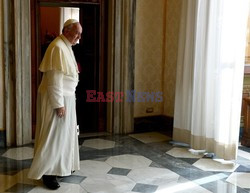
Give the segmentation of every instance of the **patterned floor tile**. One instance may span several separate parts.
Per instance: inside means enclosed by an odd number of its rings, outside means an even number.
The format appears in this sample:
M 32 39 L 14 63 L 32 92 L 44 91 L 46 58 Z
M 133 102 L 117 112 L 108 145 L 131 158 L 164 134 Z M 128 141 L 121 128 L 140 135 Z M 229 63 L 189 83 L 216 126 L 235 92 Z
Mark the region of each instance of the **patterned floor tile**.
M 148 166 L 150 167 L 161 168 L 165 168 L 163 166 L 157 163 L 153 162 Z
M 12 148 L 7 150 L 2 156 L 5 157 L 17 160 L 21 160 L 32 159 L 33 157 L 33 150 L 34 152 L 33 148 L 27 147 L 20 147 L 18 148 Z
M 152 193 L 156 191 L 158 187 L 159 186 L 146 184 L 137 183 L 133 189 L 132 190 L 132 191 L 144 193 Z
M 29 169 L 25 169 L 21 171 L 14 176 L 14 178 L 18 180 L 19 183 L 29 184 L 33 185 L 37 185 L 35 186 L 40 185 L 38 186 L 42 185 L 42 180 L 33 180 L 28 178 L 28 175 Z
M 170 144 L 174 147 L 180 147 L 185 148 L 183 147 L 187 148 L 190 148 L 190 145 L 186 143 L 175 141 L 171 140 L 170 142 L 169 140 L 169 144 Z
M 246 152 L 250 153 L 250 148 L 248 147 L 243 146 L 239 146 L 238 149 L 243 151 Z
M 199 160 L 198 158 L 179 158 L 182 160 L 190 164 L 193 164 Z
M 190 181 L 182 184 L 166 184 L 168 185 L 158 187 L 157 191 L 154 193 L 212 193 L 212 192 L 194 183 Z M 227 193 L 226 191 L 225 193 Z
M 189 192 L 196 193 L 212 193 L 212 192 L 202 187 L 195 183 L 184 178 L 179 178 L 182 180 L 174 181 L 171 182 L 166 184 L 160 185 L 155 193 L 191 193 Z
M 16 184 L 10 188 L 5 191 L 10 192 L 23 193 L 27 193 L 35 187 L 35 186 L 27 184 L 24 184 L 18 183 Z
M 18 181 L 15 177 L 6 175 L 0 175 L 0 192 L 4 192 L 5 190 L 9 189 L 14 186 L 14 185 L 18 183 Z
M 85 140 L 82 145 L 82 146 L 87 147 L 88 147 L 101 150 L 104 149 L 114 148 L 115 147 L 115 143 L 114 141 L 99 139 L 87 139 L 89 140 Z
M 156 142 L 148 144 L 146 144 L 151 146 L 149 147 L 153 150 L 156 150 L 158 152 L 162 152 L 164 153 L 172 149 L 173 147 L 172 145 L 165 141 L 161 142 Z
M 218 174 L 207 175 L 209 176 L 199 178 L 195 180 L 192 181 L 197 184 L 202 185 L 217 181 L 224 179 L 226 179 L 228 176 L 228 174 L 220 173 L 216 173 Z
M 247 193 L 244 189 L 240 188 L 239 190 L 238 187 L 230 183 L 225 181 L 224 179 L 222 180 L 216 180 L 216 177 L 213 182 L 203 184 L 202 186 L 205 188 L 209 189 L 211 192 L 216 193 Z
M 226 181 L 231 183 L 242 188 L 250 188 L 250 183 L 249 181 L 250 177 L 250 173 L 243 173 L 239 172 L 235 172 L 233 173 L 228 177 Z
M 81 184 L 82 187 L 89 192 L 94 193 L 102 192 L 109 193 L 122 193 L 126 192 L 131 191 L 135 184 L 132 180 L 125 176 L 113 175 L 107 174 L 109 175 L 104 176 L 100 176 L 90 177 L 86 178 Z
M 198 155 L 192 154 L 189 150 L 189 148 L 185 148 L 175 147 L 173 148 L 167 152 L 166 153 L 174 157 L 181 158 L 201 158 L 204 156 L 202 155 Z
M 242 157 L 248 160 L 250 160 L 250 153 L 239 149 L 238 152 L 238 156 Z
M 84 176 L 88 177 L 89 176 L 96 176 L 105 175 L 113 168 L 110 165 L 105 162 L 92 160 L 85 160 L 80 162 L 80 168 L 79 172 Z
M 26 169 L 19 172 L 15 175 L 10 176 L 8 175 L 0 175 L 0 192 L 2 192 L 7 189 L 9 189 L 15 185 L 18 184 L 27 184 L 35 186 L 43 184 L 40 182 L 42 181 L 32 180 L 27 178 L 27 176 L 29 169 Z
M 149 167 L 145 168 L 133 169 L 128 175 L 129 178 L 138 183 L 156 185 L 161 185 L 170 183 L 174 181 L 178 181 L 179 177 L 179 175 L 169 170 L 170 169 L 160 168 Z
M 108 173 L 108 174 L 112 174 L 117 175 L 127 176 L 128 174 L 131 170 L 129 169 L 119 168 L 115 168 L 115 167 L 111 169 Z
M 87 192 L 84 188 L 77 184 L 61 183 L 60 184 L 60 188 L 56 190 L 50 191 L 52 190 L 49 190 L 43 186 L 38 186 L 34 188 L 30 191 L 28 192 L 31 193 L 46 193 L 50 192 L 57 193 L 87 193 Z
M 79 193 L 143 193 L 151 192 L 160 193 L 171 193 L 175 192 L 182 193 L 245 193 L 249 192 L 250 188 L 248 184 L 250 165 L 249 153 L 245 151 L 245 147 L 241 147 L 236 166 L 229 163 L 223 164 L 203 157 L 192 154 L 187 146 L 176 146 L 177 144 L 171 145 L 158 131 L 136 135 L 142 137 L 141 141 L 132 136 L 124 135 L 111 135 L 99 136 L 95 139 L 91 137 L 80 139 L 81 143 L 89 145 L 80 147 L 81 170 L 77 171 L 71 176 L 59 178 L 59 182 L 61 186 L 55 193 Z M 33 146 L 27 146 L 21 151 L 25 152 L 19 155 L 16 148 L 6 149 L 1 153 L 9 156 L 7 157 L 0 156 L 0 192 L 13 192 L 18 191 L 36 193 L 52 192 L 45 188 L 41 180 L 32 180 L 27 178 L 28 171 L 31 163 L 31 159 L 26 159 L 31 151 L 27 148 L 33 149 Z
M 126 155 L 113 156 L 108 159 L 107 159 L 106 163 L 113 167 L 123 168 L 128 169 L 142 168 L 147 167 L 153 162 L 147 158 L 143 156 L 138 155 L 124 154 Z
M 60 182 L 69 183 L 75 184 L 79 184 L 87 177 L 76 175 L 70 175 L 72 176 L 67 176 L 60 179 Z
M 250 168 L 248 167 L 247 167 L 240 165 L 235 171 L 235 172 L 239 172 L 250 173 Z
M 129 136 L 134 138 L 144 143 L 149 143 L 158 142 L 170 140 L 171 138 L 167 136 L 157 132 L 149 132 L 147 133 L 131 134 Z
M 203 170 L 204 171 L 216 171 L 227 172 L 231 172 L 235 171 L 239 164 L 234 164 L 233 162 L 229 162 L 221 160 L 205 159 L 201 158 L 203 159 L 200 159 L 192 165 Z
M 115 191 L 123 193 L 124 192 L 132 190 L 132 189 L 135 185 L 136 183 L 132 180 L 126 176 L 122 176 L 109 174 L 108 173 L 107 178 L 109 181 L 109 182 L 113 184 L 115 188 L 115 189 L 112 191 L 117 192 Z
M 25 160 L 23 161 L 19 160 L 15 160 L 4 157 L 1 157 L 0 160 L 0 174 L 5 175 L 14 175 L 21 171 L 22 170 L 30 167 L 32 160 Z

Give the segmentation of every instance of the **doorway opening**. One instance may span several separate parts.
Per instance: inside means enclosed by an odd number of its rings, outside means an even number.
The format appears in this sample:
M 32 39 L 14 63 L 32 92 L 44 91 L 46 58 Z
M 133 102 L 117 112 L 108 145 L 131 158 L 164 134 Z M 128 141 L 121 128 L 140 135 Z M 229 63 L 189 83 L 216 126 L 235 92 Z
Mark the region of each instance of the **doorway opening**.
M 32 20 L 32 47 L 33 45 L 32 54 L 32 107 L 33 137 L 35 132 L 36 115 L 36 92 L 41 80 L 41 75 L 38 71 L 39 66 L 47 47 L 52 40 L 61 33 L 62 27 L 65 20 L 73 17 L 79 20 L 83 28 L 82 37 L 78 44 L 72 47 L 79 69 L 79 82 L 76 91 L 76 103 L 77 119 L 81 134 L 88 132 L 101 132 L 106 131 L 106 114 L 107 108 L 105 103 L 91 103 L 86 101 L 86 90 L 93 90 L 106 92 L 107 88 L 107 73 L 106 69 L 107 61 L 107 53 L 105 52 L 107 45 L 107 29 L 106 25 L 107 21 L 106 17 L 107 11 L 107 6 L 103 0 L 98 3 L 86 3 L 82 2 L 78 4 L 64 3 L 55 3 L 52 5 L 45 2 L 43 4 L 41 1 L 34 6 L 33 14 L 39 15 L 38 19 Z

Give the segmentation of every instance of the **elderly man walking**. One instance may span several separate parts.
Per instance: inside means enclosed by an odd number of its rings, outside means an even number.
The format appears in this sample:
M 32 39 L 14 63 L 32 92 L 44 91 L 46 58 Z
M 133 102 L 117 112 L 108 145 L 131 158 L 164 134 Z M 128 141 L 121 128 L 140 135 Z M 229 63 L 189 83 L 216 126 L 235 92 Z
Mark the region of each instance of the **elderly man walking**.
M 58 176 L 66 176 L 71 175 L 72 171 L 78 170 L 80 169 L 79 158 L 79 153 L 76 116 L 75 103 L 75 90 L 78 83 L 78 69 L 72 48 L 81 37 L 82 28 L 79 22 L 73 19 L 69 19 L 64 24 L 62 34 L 52 41 L 47 49 L 39 69 L 44 74 L 38 90 L 37 107 L 37 123 L 35 139 L 34 158 L 29 172 L 28 177 L 32 179 L 38 179 L 42 178 L 44 185 L 51 189 L 58 189 L 60 186 L 56 178 Z

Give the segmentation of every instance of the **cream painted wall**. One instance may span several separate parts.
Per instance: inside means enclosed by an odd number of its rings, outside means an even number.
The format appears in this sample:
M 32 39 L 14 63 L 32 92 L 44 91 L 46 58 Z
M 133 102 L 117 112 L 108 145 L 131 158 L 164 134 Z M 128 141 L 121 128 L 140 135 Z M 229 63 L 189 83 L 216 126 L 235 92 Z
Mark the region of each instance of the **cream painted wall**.
M 135 89 L 136 93 L 141 92 L 163 92 L 163 82 L 162 75 L 163 65 L 162 61 L 163 35 L 163 28 L 164 10 L 165 0 L 137 0 L 136 7 L 136 21 L 135 44 Z M 139 117 L 157 115 L 161 115 L 163 112 L 163 102 L 135 102 L 134 111 L 134 117 Z M 146 108 L 154 108 L 154 112 L 150 113 L 146 113 Z
M 2 23 L 3 17 L 3 12 L 2 1 L 0 1 L 0 130 L 4 130 L 4 112 L 3 114 L 4 108 L 4 76 L 3 72 L 4 68 L 3 63 L 3 34 L 2 29 L 3 21 Z
M 181 4 L 182 0 L 137 0 L 136 17 L 135 51 L 135 88 L 136 92 L 155 92 L 159 91 L 163 92 L 163 102 L 135 102 L 134 111 L 134 117 L 140 117 L 158 115 L 174 116 L 174 104 L 175 90 L 176 72 L 177 54 L 178 44 L 179 24 L 181 9 Z M 154 113 L 145 113 L 148 107 L 154 108 Z

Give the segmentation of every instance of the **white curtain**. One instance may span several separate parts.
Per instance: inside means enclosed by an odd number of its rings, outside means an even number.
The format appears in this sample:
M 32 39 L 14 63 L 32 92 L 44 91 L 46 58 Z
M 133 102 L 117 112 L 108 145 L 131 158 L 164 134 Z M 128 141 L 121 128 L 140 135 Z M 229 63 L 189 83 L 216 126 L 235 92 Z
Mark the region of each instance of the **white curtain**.
M 243 80 L 245 49 L 249 0 L 184 0 L 183 3 L 180 31 L 177 69 L 175 109 L 174 118 L 174 127 L 173 140 L 184 142 L 190 144 L 192 149 L 203 150 L 213 152 L 221 158 L 229 160 L 236 159 L 240 124 L 241 103 Z

